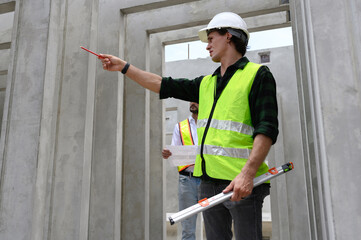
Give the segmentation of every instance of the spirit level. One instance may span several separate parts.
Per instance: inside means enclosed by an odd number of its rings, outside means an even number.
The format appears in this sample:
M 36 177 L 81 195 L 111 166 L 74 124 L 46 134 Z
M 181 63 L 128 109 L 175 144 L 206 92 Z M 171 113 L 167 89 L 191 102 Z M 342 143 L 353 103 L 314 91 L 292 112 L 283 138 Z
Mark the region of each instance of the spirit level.
M 169 222 L 170 220 L 171 225 L 178 222 L 190 217 L 196 214 L 212 207 L 226 201 L 230 199 L 233 193 L 232 191 L 227 193 L 220 193 L 210 198 L 206 198 L 201 200 L 196 204 L 178 212 L 169 217 Z M 289 162 L 277 168 L 275 167 L 268 170 L 268 172 L 262 175 L 255 178 L 253 182 L 255 187 L 256 187 L 263 183 L 284 173 L 288 172 L 294 168 L 293 162 Z

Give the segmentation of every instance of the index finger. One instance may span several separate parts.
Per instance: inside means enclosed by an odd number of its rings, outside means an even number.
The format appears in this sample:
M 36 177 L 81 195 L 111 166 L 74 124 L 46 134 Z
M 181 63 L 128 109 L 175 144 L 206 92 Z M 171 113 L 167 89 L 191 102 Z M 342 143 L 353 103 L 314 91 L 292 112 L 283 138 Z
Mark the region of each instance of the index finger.
M 233 187 L 234 183 L 232 182 L 221 192 L 226 193 L 227 193 L 233 190 Z

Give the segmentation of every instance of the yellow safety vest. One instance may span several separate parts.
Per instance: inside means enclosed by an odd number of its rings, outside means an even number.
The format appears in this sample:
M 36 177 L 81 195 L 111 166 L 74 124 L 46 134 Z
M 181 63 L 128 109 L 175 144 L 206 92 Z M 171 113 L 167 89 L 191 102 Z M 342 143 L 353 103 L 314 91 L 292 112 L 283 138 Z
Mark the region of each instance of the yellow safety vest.
M 199 110 L 197 123 L 198 143 L 198 151 L 193 176 L 203 176 L 202 163 L 208 176 L 215 179 L 232 180 L 239 174 L 247 161 L 253 146 L 253 139 L 252 137 L 254 129 L 252 124 L 249 103 L 249 95 L 256 73 L 261 65 L 250 62 L 248 62 L 244 69 L 237 70 L 228 83 L 221 94 L 214 108 L 212 117 L 209 119 L 212 110 L 215 97 L 217 76 L 208 75 L 203 78 L 200 87 Z M 263 162 L 257 172 L 257 176 L 268 172 L 268 166 Z
M 192 136 L 190 124 L 189 119 L 187 119 L 183 121 L 178 123 L 179 129 L 182 145 L 194 145 L 194 142 Z M 178 166 L 178 170 L 179 172 L 187 168 L 192 165 L 186 165 L 182 166 Z

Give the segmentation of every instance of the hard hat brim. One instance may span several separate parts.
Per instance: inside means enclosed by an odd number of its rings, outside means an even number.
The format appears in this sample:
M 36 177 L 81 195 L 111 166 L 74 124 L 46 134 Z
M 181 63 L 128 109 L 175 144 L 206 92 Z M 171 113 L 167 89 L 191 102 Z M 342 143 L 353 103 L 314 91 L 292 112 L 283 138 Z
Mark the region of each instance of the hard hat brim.
M 207 33 L 208 28 L 206 28 L 208 27 L 204 28 L 198 31 L 198 35 L 201 41 L 206 43 L 208 42 L 208 38 Z

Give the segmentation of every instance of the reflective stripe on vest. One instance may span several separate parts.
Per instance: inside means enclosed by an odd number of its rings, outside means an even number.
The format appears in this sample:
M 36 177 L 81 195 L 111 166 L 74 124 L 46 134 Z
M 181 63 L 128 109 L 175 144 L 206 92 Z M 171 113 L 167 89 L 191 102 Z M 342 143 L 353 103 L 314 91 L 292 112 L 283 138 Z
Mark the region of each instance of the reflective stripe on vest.
M 231 120 L 220 120 L 212 119 L 210 126 L 212 128 L 213 128 L 221 130 L 225 130 L 243 133 L 247 135 L 252 135 L 254 130 L 254 128 L 253 127 L 243 123 L 230 121 Z M 206 127 L 206 126 L 208 119 L 197 120 L 197 127 Z
M 190 124 L 189 119 L 187 119 L 183 121 L 178 123 L 180 136 L 182 144 L 183 145 L 194 145 L 194 142 L 192 136 Z M 182 166 L 178 166 L 178 170 L 179 172 L 187 168 L 192 165 L 186 165 Z
M 205 161 L 205 170 L 208 176 L 215 179 L 232 180 L 239 174 L 246 163 L 253 146 L 253 139 L 252 137 L 254 129 L 252 123 L 248 99 L 255 75 L 261 65 L 248 62 L 244 69 L 238 69 L 231 78 L 214 106 L 214 96 L 216 88 L 217 76 L 207 76 L 203 78 L 200 86 L 199 111 L 197 123 L 197 128 L 199 145 L 194 172 L 194 176 L 202 176 L 202 162 L 201 153 Z M 263 162 L 256 175 L 258 176 L 268 171 L 268 166 Z M 213 106 L 214 108 L 213 115 L 210 117 Z M 199 152 L 203 147 L 203 153 Z M 203 139 L 204 141 L 203 146 L 201 146 Z
M 218 146 L 204 145 L 203 152 L 203 154 L 213 155 L 229 157 L 236 158 L 248 158 L 250 154 L 251 150 L 249 149 L 229 148 L 220 147 Z M 200 150 L 201 148 L 199 145 L 197 149 L 197 154 L 200 154 Z

